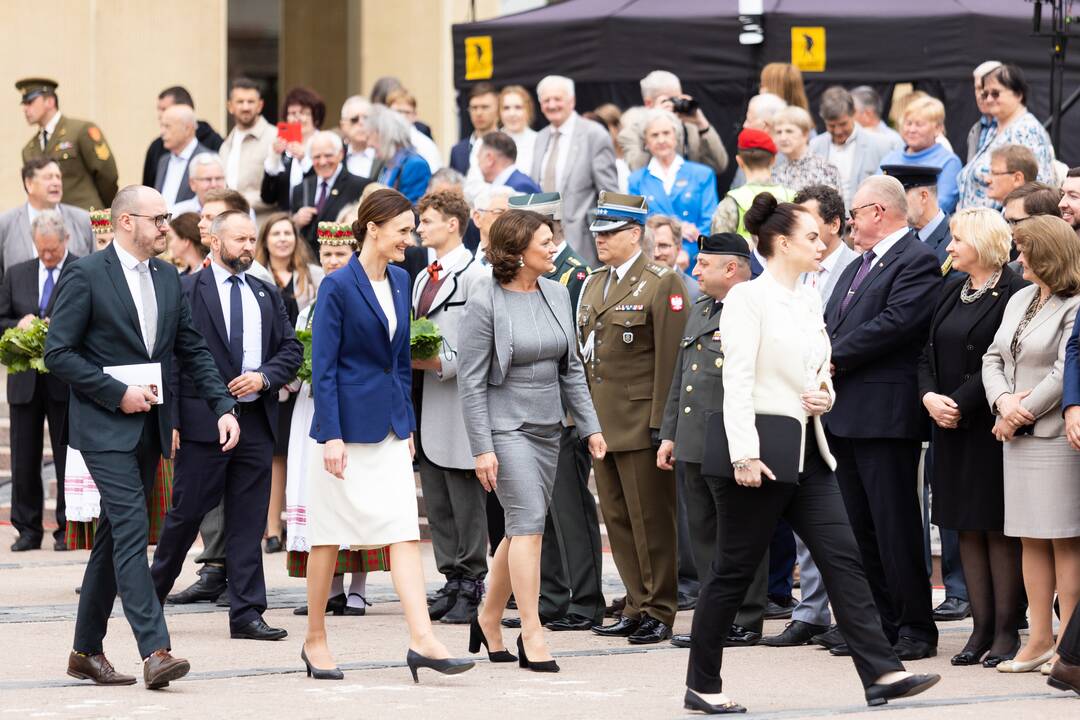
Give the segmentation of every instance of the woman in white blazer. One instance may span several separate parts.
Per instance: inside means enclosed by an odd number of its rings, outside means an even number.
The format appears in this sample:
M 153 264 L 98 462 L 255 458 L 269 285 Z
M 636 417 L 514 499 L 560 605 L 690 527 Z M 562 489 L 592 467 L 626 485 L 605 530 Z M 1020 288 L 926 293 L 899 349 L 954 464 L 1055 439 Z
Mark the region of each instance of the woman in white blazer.
M 692 640 L 684 707 L 712 714 L 746 712 L 723 694 L 720 674 L 726 629 L 731 625 L 759 563 L 770 542 L 777 520 L 783 516 L 806 543 L 820 568 L 842 632 L 848 644 L 871 706 L 924 691 L 941 679 L 936 675 L 916 675 L 906 672 L 884 634 L 833 472 L 835 465 L 819 418 L 834 402 L 830 365 L 831 348 L 817 291 L 800 283 L 800 274 L 819 270 L 824 248 L 813 217 L 801 206 L 778 202 L 770 193 L 758 194 L 745 217 L 746 226 L 758 239 L 758 251 L 767 258 L 768 268 L 758 279 L 734 287 L 725 299 L 719 325 L 723 349 L 724 421 L 735 478 L 720 485 L 718 501 L 722 539 L 708 580 L 701 589 L 691 631 Z M 755 413 L 792 417 L 803 425 L 798 483 L 777 481 L 771 469 L 762 462 Z

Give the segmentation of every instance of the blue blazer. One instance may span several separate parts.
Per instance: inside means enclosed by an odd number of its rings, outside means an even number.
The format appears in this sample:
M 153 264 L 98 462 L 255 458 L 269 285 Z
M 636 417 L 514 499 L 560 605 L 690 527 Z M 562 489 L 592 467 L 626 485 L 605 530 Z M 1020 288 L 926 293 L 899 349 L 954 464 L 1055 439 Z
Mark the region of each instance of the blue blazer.
M 630 174 L 628 182 L 628 193 L 647 197 L 649 217 L 657 214 L 672 217 L 682 222 L 689 222 L 696 226 L 701 234 L 708 234 L 712 218 L 719 203 L 716 186 L 716 177 L 714 171 L 706 165 L 686 160 L 678 171 L 671 196 L 665 192 L 662 181 L 649 173 L 647 165 Z M 696 254 L 696 245 L 691 254 L 691 262 Z
M 1074 324 L 1070 338 L 1067 342 L 1063 378 L 1062 414 L 1071 406 L 1080 404 L 1080 327 Z M 1080 311 L 1076 317 L 1080 320 Z
M 471 143 L 469 138 L 465 138 L 451 147 L 449 166 L 463 175 L 467 174 L 470 167 L 471 147 Z
M 940 266 L 934 253 L 909 230 L 883 257 L 877 258 L 842 315 L 839 307 L 862 263 L 853 260 L 839 277 L 826 308 L 825 319 L 832 346 L 836 400 L 832 410 L 822 417 L 826 429 L 840 438 L 925 439 L 928 428 L 918 393 L 917 365 L 928 335 L 931 318 L 942 283 Z
M 428 163 L 412 149 L 401 149 L 383 169 L 379 177 L 379 182 L 399 191 L 415 204 L 425 193 L 432 174 Z
M 346 268 L 326 277 L 320 285 L 312 329 L 312 387 L 316 410 L 310 432 L 311 437 L 321 443 L 340 438 L 347 443 L 379 443 L 391 432 L 405 440 L 416 427 L 411 395 L 410 310 L 410 285 L 407 271 L 392 265 L 386 268 L 398 321 L 393 339 L 388 337 L 388 322 L 357 255 L 353 255 Z
M 531 194 L 542 193 L 541 187 L 526 174 L 516 168 L 504 184 L 519 192 Z

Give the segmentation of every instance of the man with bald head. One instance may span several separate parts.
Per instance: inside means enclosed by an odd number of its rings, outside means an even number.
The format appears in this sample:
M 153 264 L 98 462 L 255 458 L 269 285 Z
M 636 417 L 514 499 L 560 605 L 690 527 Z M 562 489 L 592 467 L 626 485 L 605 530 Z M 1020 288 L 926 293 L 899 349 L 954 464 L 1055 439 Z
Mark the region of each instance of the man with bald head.
M 161 379 L 171 377 L 173 363 L 179 361 L 208 409 L 206 422 L 223 452 L 235 447 L 240 431 L 234 412 L 235 401 L 220 378 L 203 336 L 193 327 L 189 302 L 182 295 L 179 276 L 174 267 L 152 255 L 169 228 L 165 199 L 152 188 L 132 185 L 121 189 L 112 201 L 111 220 L 116 236 L 109 246 L 67 266 L 56 287 L 44 360 L 50 373 L 70 386 L 69 417 L 69 444 L 80 451 L 102 497 L 101 512 L 81 587 L 74 642 L 67 673 L 103 685 L 134 684 L 136 678 L 118 673 L 104 656 L 103 643 L 117 594 L 137 640 L 146 688 L 160 688 L 188 673 L 189 663 L 170 654 L 172 644 L 146 561 L 148 522 L 145 498 L 151 494 L 160 457 L 171 445 L 173 404 L 178 402 L 167 383 L 121 381 L 103 368 L 148 364 L 159 367 Z
M 225 566 L 230 595 L 229 629 L 233 639 L 276 640 L 284 638 L 287 631 L 269 627 L 262 618 L 267 604 L 260 547 L 269 503 L 271 465 L 278 424 L 278 391 L 296 375 L 304 352 L 294 333 L 283 302 L 275 285 L 255 278 L 247 272 L 254 261 L 257 229 L 249 214 L 231 209 L 216 216 L 210 227 L 211 265 L 182 279 L 183 292 L 191 308 L 192 326 L 205 337 L 219 377 L 236 401 L 241 440 L 232 450 L 222 453 L 213 431 L 213 413 L 181 359 L 179 365 L 178 429 L 181 440 L 176 451 L 172 505 L 162 530 L 151 570 L 159 602 L 163 604 L 183 566 L 204 517 L 224 500 Z
M 344 142 L 336 132 L 320 131 L 313 134 L 309 145 L 313 171 L 298 185 L 293 189 L 290 206 L 294 221 L 311 247 L 315 257 L 319 254 L 316 233 L 319 221 L 335 221 L 342 208 L 359 200 L 364 188 L 372 181 L 349 173 L 344 163 Z
M 189 167 L 193 157 L 211 151 L 196 139 L 197 120 L 194 111 L 189 105 L 175 104 L 168 107 L 162 112 L 160 122 L 160 133 L 163 144 L 168 153 L 159 159 L 154 187 L 162 194 L 171 213 L 179 202 L 193 197 L 195 193 L 189 182 Z
M 917 239 L 907 224 L 907 202 L 903 186 L 894 177 L 878 175 L 864 180 L 856 192 L 849 212 L 855 249 L 862 254 L 861 261 L 852 261 L 838 279 L 826 309 L 826 325 L 831 341 L 837 402 L 823 420 L 837 465 L 836 475 L 884 630 L 902 661 L 934 656 L 938 638 L 932 615 L 930 586 L 923 558 L 922 524 L 917 482 L 921 445 L 928 428 L 918 395 L 917 362 L 926 341 L 933 307 L 941 285 L 940 265 L 933 251 Z M 844 654 L 846 647 L 832 648 L 833 654 Z

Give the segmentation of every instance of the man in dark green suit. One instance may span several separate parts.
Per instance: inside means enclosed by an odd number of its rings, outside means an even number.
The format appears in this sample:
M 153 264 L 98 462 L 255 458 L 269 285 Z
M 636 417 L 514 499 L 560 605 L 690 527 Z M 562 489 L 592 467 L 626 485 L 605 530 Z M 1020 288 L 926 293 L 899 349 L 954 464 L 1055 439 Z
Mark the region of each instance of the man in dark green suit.
M 685 496 L 693 557 L 702 584 L 713 563 L 718 534 L 716 503 L 719 479 L 702 476 L 701 469 L 704 454 L 706 417 L 723 410 L 722 355 L 718 328 L 723 300 L 732 286 L 751 278 L 750 249 L 745 239 L 734 233 L 720 233 L 699 239 L 698 261 L 694 270 L 703 294 L 693 305 L 685 329 L 660 431 L 661 444 L 657 453 L 657 466 L 671 470 L 675 461 L 683 467 Z M 728 632 L 727 645 L 753 645 L 761 639 L 767 588 L 768 562 L 767 557 L 760 565 L 738 616 Z M 679 647 L 689 647 L 689 635 L 675 635 L 671 642 Z
M 146 560 L 148 525 L 145 497 L 151 492 L 160 456 L 171 448 L 173 397 L 168 384 L 174 355 L 180 359 L 216 416 L 222 450 L 230 450 L 237 443 L 240 429 L 233 412 L 235 406 L 201 335 L 192 327 L 190 307 L 182 295 L 178 273 L 173 266 L 155 258 L 154 245 L 163 245 L 169 226 L 164 199 L 155 189 L 130 185 L 117 193 L 110 211 L 116 238 L 108 248 L 72 263 L 58 283 L 44 359 L 48 370 L 70 386 L 69 417 L 70 446 L 80 450 L 101 495 L 101 514 L 83 581 L 68 674 L 102 684 L 133 684 L 135 678 L 117 673 L 104 657 L 102 644 L 115 599 L 118 593 L 144 662 L 144 682 L 149 689 L 161 687 L 189 672 L 189 662 L 169 655 L 170 638 Z M 125 384 L 104 371 L 105 367 L 160 363 L 161 385 Z

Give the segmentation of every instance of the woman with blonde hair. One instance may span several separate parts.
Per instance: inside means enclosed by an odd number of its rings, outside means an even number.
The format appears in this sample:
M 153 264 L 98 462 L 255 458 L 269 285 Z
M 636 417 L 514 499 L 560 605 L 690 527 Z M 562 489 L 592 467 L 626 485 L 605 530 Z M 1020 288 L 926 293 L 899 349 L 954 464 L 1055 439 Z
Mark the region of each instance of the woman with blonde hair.
M 993 667 L 1013 656 L 1018 648 L 1022 583 L 1019 540 L 1004 535 L 1004 504 L 1002 448 L 992 433 L 994 417 L 986 403 L 982 377 L 982 359 L 994 337 L 1009 299 L 1028 283 L 1007 267 L 1011 240 L 1009 227 L 999 213 L 984 208 L 962 210 L 950 220 L 952 240 L 947 249 L 955 272 L 946 279 L 931 322 L 929 338 L 919 362 L 919 397 L 933 421 L 933 469 L 932 520 L 938 527 L 959 531 L 960 553 L 971 606 L 974 628 L 962 651 L 951 659 L 952 665 Z
M 881 166 L 894 165 L 907 165 L 928 166 L 940 168 L 936 185 L 939 206 L 947 214 L 952 213 L 956 206 L 959 193 L 956 178 L 964 164 L 957 155 L 937 140 L 944 130 L 945 116 L 945 106 L 939 99 L 926 95 L 907 103 L 900 117 L 899 128 L 905 147 L 893 150 L 882 159 Z
M 1062 414 L 1063 370 L 1080 300 L 1080 241 L 1067 221 L 1051 216 L 1036 216 L 1022 220 L 1015 226 L 1014 239 L 1025 277 L 1033 284 L 1014 294 L 1005 309 L 999 329 L 983 360 L 982 377 L 987 401 L 996 415 L 993 435 L 1004 444 L 1004 535 L 1021 539 L 1023 574 L 1030 610 L 1030 632 L 1026 645 L 1010 660 L 997 664 L 998 672 L 1028 672 L 1041 669 L 1056 655 L 1052 624 L 1052 604 L 1057 590 L 1062 625 L 1068 625 L 1080 593 L 1080 455 L 1070 447 Z
M 780 153 L 772 172 L 772 179 L 776 184 L 795 192 L 811 185 L 823 184 L 842 191 L 839 172 L 835 165 L 816 153 L 809 151 L 809 142 L 814 126 L 809 112 L 799 106 L 789 105 L 776 113 L 772 121 L 772 137 Z
M 531 172 L 535 141 L 537 133 L 531 126 L 535 116 L 534 104 L 531 96 L 527 89 L 520 85 L 509 85 L 500 91 L 498 100 L 500 128 L 514 140 L 517 150 L 516 165 L 527 174 Z
M 802 74 L 799 68 L 789 63 L 773 62 L 765 65 L 760 74 L 760 91 L 774 94 L 780 97 L 790 106 L 796 106 L 808 111 L 809 105 L 803 82 Z

